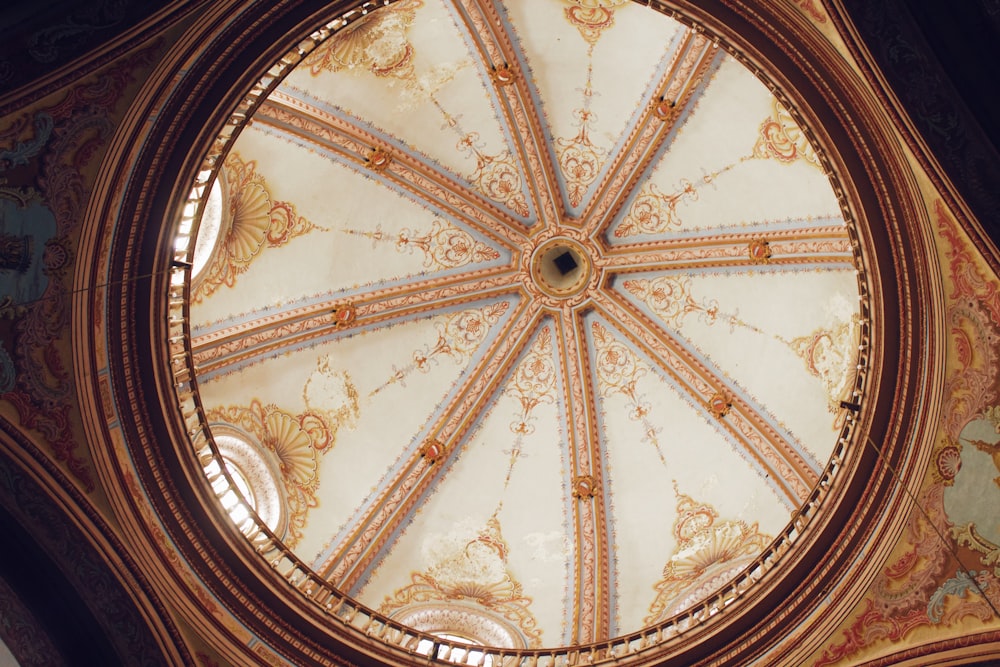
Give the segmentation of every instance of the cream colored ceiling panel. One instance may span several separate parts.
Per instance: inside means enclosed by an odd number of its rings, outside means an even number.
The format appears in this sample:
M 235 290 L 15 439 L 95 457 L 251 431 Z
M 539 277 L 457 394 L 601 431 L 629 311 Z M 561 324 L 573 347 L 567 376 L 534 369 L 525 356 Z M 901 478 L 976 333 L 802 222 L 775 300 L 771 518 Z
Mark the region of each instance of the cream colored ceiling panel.
M 196 326 L 222 321 L 260 309 L 264 305 L 272 307 L 325 295 L 342 295 L 346 300 L 371 289 L 418 276 L 451 275 L 508 262 L 511 254 L 500 242 L 466 226 L 361 170 L 346 166 L 266 130 L 251 129 L 241 136 L 223 171 L 227 204 L 223 229 L 228 230 L 194 295 L 192 313 Z
M 378 567 L 358 594 L 360 601 L 389 614 L 423 599 L 442 603 L 461 595 L 519 619 L 519 628 L 530 642 L 550 643 L 563 641 L 572 534 L 567 534 L 566 440 L 560 401 L 563 392 L 553 340 L 552 322 L 541 327 L 512 369 L 493 386 L 488 410 L 472 427 L 468 438 L 455 446 L 455 455 L 443 464 L 446 468 L 408 527 L 386 547 L 387 553 L 377 559 Z
M 507 163 L 519 195 L 525 185 L 508 134 L 503 126 L 488 70 L 473 52 L 464 26 L 460 27 L 451 8 L 439 0 L 402 0 L 348 28 L 320 46 L 283 82 L 283 90 L 292 96 L 303 96 L 319 109 L 384 141 L 399 153 L 414 153 L 461 179 L 463 186 L 477 189 L 490 196 L 489 179 L 496 164 Z M 498 203 L 512 208 L 522 219 L 530 216 L 524 195 L 512 198 L 502 197 Z
M 851 399 L 858 349 L 859 313 L 854 270 L 772 271 L 760 269 L 713 274 L 697 272 L 649 277 L 638 276 L 623 280 L 615 287 L 657 322 L 668 335 L 676 337 L 725 377 L 724 384 L 756 406 L 778 428 L 807 448 L 816 467 L 829 456 L 842 413 L 838 402 Z
M 599 398 L 600 438 L 608 466 L 605 493 L 611 498 L 615 535 L 616 607 L 621 629 L 645 626 L 655 597 L 655 585 L 662 579 L 664 566 L 686 546 L 677 531 L 682 492 L 713 508 L 722 518 L 756 524 L 761 532 L 773 535 L 786 525 L 791 509 L 789 500 L 769 483 L 766 472 L 755 462 L 755 455 L 729 433 L 723 424 L 702 402 L 671 377 L 670 373 L 627 341 L 606 321 L 592 316 L 586 320 L 595 361 L 591 381 Z
M 652 236 L 688 233 L 705 230 L 767 230 L 768 225 L 794 219 L 799 226 L 840 224 L 840 209 L 817 155 L 789 113 L 748 70 L 731 58 L 725 58 L 693 110 L 680 116 L 678 134 L 662 146 L 646 181 L 630 195 L 609 230 L 608 238 L 611 243 L 631 243 L 646 240 Z
M 566 204 L 572 212 L 580 208 L 609 159 L 658 92 L 658 81 L 665 76 L 671 54 L 678 48 L 682 27 L 671 19 L 644 11 L 638 6 L 624 0 L 602 2 L 522 0 L 505 4 L 505 8 L 531 78 L 533 93 L 550 132 L 555 164 L 559 164 Z

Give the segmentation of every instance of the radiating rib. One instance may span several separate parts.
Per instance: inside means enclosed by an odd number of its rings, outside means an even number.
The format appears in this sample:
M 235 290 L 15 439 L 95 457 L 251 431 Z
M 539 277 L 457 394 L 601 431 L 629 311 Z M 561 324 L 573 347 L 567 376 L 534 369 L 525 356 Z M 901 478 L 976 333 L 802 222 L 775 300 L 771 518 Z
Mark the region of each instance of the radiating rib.
M 669 335 L 637 309 L 614 294 L 602 293 L 593 299 L 611 322 L 652 358 L 657 360 L 662 369 L 700 405 L 710 414 L 709 404 L 715 394 L 723 392 L 730 407 L 725 415 L 717 418 L 720 425 L 771 478 L 778 486 L 788 507 L 792 510 L 803 503 L 818 480 L 819 465 L 773 428 L 761 414 L 761 408 L 739 397 L 719 371 L 703 364 L 680 343 Z
M 494 268 L 446 277 L 442 279 L 418 281 L 380 289 L 357 295 L 336 295 L 322 302 L 287 309 L 248 321 L 242 321 L 191 338 L 196 368 L 202 381 L 239 368 L 282 351 L 296 348 L 311 341 L 316 342 L 363 327 L 414 317 L 464 303 L 471 303 L 506 294 L 514 294 L 520 291 L 519 283 L 513 282 L 511 269 L 504 267 Z M 335 310 L 349 308 L 353 311 L 353 319 L 347 323 L 335 316 Z
M 724 54 L 705 37 L 688 29 L 665 74 L 653 89 L 660 92 L 646 108 L 621 150 L 614 157 L 592 199 L 580 216 L 589 231 L 601 230 L 612 220 L 632 191 L 647 173 L 655 156 L 674 131 L 686 110 L 691 108 L 705 88 L 701 84 Z
M 504 23 L 498 14 L 494 3 L 483 0 L 458 0 L 456 7 L 475 43 L 484 62 L 492 65 L 503 114 L 519 151 L 519 155 L 535 207 L 544 222 L 549 225 L 557 223 L 562 217 L 561 203 L 554 166 L 548 151 L 540 113 L 533 100 L 524 73 L 519 70 L 518 63 L 524 60 L 518 57 L 516 42 L 504 29 Z
M 616 245 L 609 249 L 603 261 L 608 271 L 615 273 L 682 270 L 747 266 L 753 264 L 786 267 L 827 265 L 840 268 L 853 268 L 855 261 L 850 240 L 843 225 L 805 228 L 718 234 L 710 236 L 678 236 L 638 244 Z M 751 244 L 765 240 L 769 255 L 762 260 L 751 256 Z
M 457 220 L 482 233 L 511 250 L 515 249 L 524 238 L 527 229 L 523 223 L 490 200 L 471 190 L 468 184 L 459 182 L 456 177 L 422 162 L 408 153 L 400 151 L 380 137 L 356 124 L 279 89 L 271 94 L 254 117 L 255 124 L 266 125 L 293 135 L 364 169 L 371 169 L 395 183 L 419 201 L 447 212 Z M 378 151 L 382 151 L 386 159 L 384 163 L 370 165 L 369 160 Z
M 513 316 L 483 352 L 480 365 L 467 373 L 450 403 L 425 433 L 425 443 L 438 443 L 442 453 L 436 462 L 430 462 L 418 446 L 376 499 L 352 520 L 346 536 L 337 544 L 334 552 L 315 568 L 320 575 L 349 594 L 354 594 L 364 583 L 365 570 L 378 556 L 396 529 L 407 522 L 434 484 L 446 474 L 449 465 L 458 454 L 473 425 L 503 386 L 498 380 L 505 377 L 539 325 L 539 306 L 522 302 Z
M 571 643 L 584 643 L 606 639 L 610 636 L 611 608 L 611 560 L 607 500 L 603 487 L 606 482 L 602 467 L 594 392 L 589 365 L 591 358 L 579 314 L 563 310 L 559 334 L 563 342 L 563 382 L 566 389 L 571 481 L 590 476 L 596 493 L 590 497 L 578 496 L 574 488 L 572 525 L 574 526 L 576 547 L 574 554 L 572 592 L 573 623 L 571 630 Z

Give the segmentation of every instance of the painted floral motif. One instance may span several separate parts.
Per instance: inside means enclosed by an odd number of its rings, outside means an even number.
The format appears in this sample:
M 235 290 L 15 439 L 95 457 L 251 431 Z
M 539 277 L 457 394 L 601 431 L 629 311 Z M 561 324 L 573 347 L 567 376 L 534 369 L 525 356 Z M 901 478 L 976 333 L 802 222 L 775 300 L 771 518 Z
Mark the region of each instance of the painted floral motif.
M 459 70 L 469 65 L 468 61 L 453 63 L 440 63 L 418 74 L 413 65 L 415 50 L 408 35 L 418 9 L 423 6 L 423 0 L 403 0 L 371 14 L 351 25 L 318 47 L 305 61 L 314 77 L 324 71 L 336 72 L 340 71 L 367 72 L 380 77 L 390 77 L 402 81 L 408 92 L 406 105 L 411 106 L 429 100 L 441 113 L 446 125 L 459 137 L 458 148 L 475 162 L 475 168 L 466 178 L 483 195 L 525 218 L 529 213 L 523 190 L 523 180 L 510 152 L 505 150 L 491 156 L 479 141 L 479 133 L 467 131 L 460 126 L 459 118 L 448 113 L 439 100 L 437 93 L 454 78 Z
M 878 576 L 868 596 L 864 599 L 850 624 L 840 632 L 839 641 L 828 646 L 813 664 L 819 667 L 836 664 L 871 646 L 886 642 L 898 642 L 919 627 L 935 624 L 951 625 L 971 617 L 984 624 L 994 616 L 989 604 L 981 595 L 961 596 L 958 601 L 945 605 L 946 611 L 939 616 L 934 600 L 935 594 L 942 602 L 947 592 L 940 589 L 948 584 L 944 577 L 954 561 L 951 552 L 941 544 L 941 535 L 948 533 L 948 520 L 943 507 L 943 485 L 931 484 L 916 501 L 929 513 L 913 512 L 901 543 L 904 548 L 893 557 Z M 979 575 L 987 592 L 996 597 L 997 578 L 986 572 Z
M 530 423 L 530 412 L 541 403 L 554 403 L 555 369 L 552 358 L 551 329 L 547 328 L 542 329 L 526 357 L 518 366 L 505 392 L 516 395 L 522 408 L 521 417 L 510 425 L 511 431 L 516 434 L 530 434 L 534 430 Z
M 519 629 L 528 647 L 541 647 L 541 632 L 530 609 L 532 598 L 523 595 L 521 584 L 514 578 L 507 566 L 509 549 L 502 535 L 500 521 L 494 516 L 487 521 L 485 528 L 469 541 L 439 545 L 438 552 L 433 564 L 421 573 L 411 573 L 411 583 L 397 590 L 394 595 L 386 597 L 379 609 L 380 613 L 392 616 L 404 613 L 410 608 L 431 602 L 466 603 L 509 622 Z
M 515 437 L 514 443 L 510 449 L 504 450 L 510 457 L 504 485 L 506 491 L 515 463 L 521 455 L 525 437 L 535 432 L 533 410 L 541 404 L 552 404 L 556 401 L 555 390 L 556 371 L 552 356 L 551 328 L 546 327 L 541 330 L 525 358 L 519 363 L 503 393 L 516 397 L 520 406 L 520 411 L 510 425 L 510 429 Z
M 569 23 L 577 28 L 588 45 L 588 64 L 587 77 L 583 89 L 583 106 L 574 110 L 578 132 L 573 138 L 557 138 L 554 143 L 559 165 L 566 182 L 566 195 L 571 206 L 576 207 L 580 205 L 587 190 L 596 179 L 601 167 L 608 155 L 607 150 L 594 144 L 590 137 L 596 116 L 590 106 L 595 93 L 592 86 L 593 70 L 593 51 L 604 30 L 613 26 L 615 9 L 625 4 L 628 0 L 565 0 L 569 6 L 565 8 L 564 14 Z
M 818 168 L 822 168 L 817 154 L 786 108 L 772 97 L 773 114 L 762 122 L 757 140 L 751 153 L 700 178 L 697 185 L 686 179 L 682 180 L 678 189 L 670 194 L 663 193 L 651 182 L 644 185 L 630 207 L 628 212 L 614 231 L 614 236 L 620 238 L 642 234 L 659 234 L 681 227 L 682 223 L 676 210 L 679 204 L 686 199 L 696 201 L 698 197 L 698 186 L 712 184 L 718 177 L 751 160 L 772 159 L 788 164 L 800 159 Z
M 558 138 L 554 141 L 559 164 L 566 182 L 566 194 L 571 206 L 576 207 L 580 205 L 588 188 L 597 178 L 600 168 L 608 154 L 607 150 L 598 146 L 591 141 L 590 134 L 597 115 L 590 109 L 591 99 L 594 93 L 591 78 L 592 69 L 588 67 L 588 76 L 584 91 L 584 107 L 574 110 L 578 132 L 572 139 Z
M 245 161 L 234 152 L 227 159 L 223 167 L 224 178 L 229 187 L 228 208 L 229 226 L 204 275 L 192 292 L 193 303 L 199 303 L 223 286 L 234 287 L 237 276 L 247 271 L 252 261 L 266 247 L 281 247 L 294 238 L 320 228 L 297 214 L 293 205 L 287 202 L 273 200 L 263 176 L 257 173 L 256 161 Z
M 802 358 L 809 374 L 819 379 L 828 398 L 828 408 L 831 413 L 839 413 L 841 400 L 849 397 L 848 392 L 853 388 L 857 373 L 857 354 L 860 328 L 857 314 L 852 315 L 829 328 L 821 328 L 808 335 L 788 340 L 776 334 L 771 334 L 733 314 L 721 313 L 716 302 L 697 302 L 691 294 L 690 279 L 685 276 L 664 275 L 651 279 L 631 279 L 623 282 L 624 288 L 651 308 L 668 327 L 678 331 L 687 315 L 696 313 L 711 325 L 720 321 L 730 326 L 770 337 L 785 345 Z
M 331 444 L 337 429 L 344 427 L 354 428 L 359 412 L 359 394 L 354 382 L 348 373 L 336 367 L 333 355 L 318 359 L 316 367 L 304 386 L 302 394 L 303 401 L 307 408 L 307 414 L 302 418 L 303 427 L 313 435 L 315 441 L 322 445 L 316 448 L 323 452 Z
M 756 522 L 750 525 L 740 520 L 719 520 L 719 513 L 708 504 L 699 503 L 678 491 L 675 482 L 675 492 L 678 498 L 676 519 L 672 530 L 678 544 L 664 568 L 662 579 L 653 586 L 656 594 L 643 624 L 650 625 L 682 611 L 700 600 L 704 599 L 729 581 L 772 541 L 772 537 L 760 532 Z
M 476 160 L 476 170 L 468 177 L 470 182 L 483 194 L 492 200 L 502 204 L 522 217 L 528 216 L 529 211 L 522 188 L 522 178 L 514 159 L 508 150 L 494 155 L 487 155 L 483 150 L 478 133 L 472 132 L 464 135 L 460 140 L 457 147 Z
M 822 168 L 817 155 L 802 131 L 796 123 L 787 109 L 774 98 L 773 103 L 773 114 L 760 125 L 760 135 L 754 147 L 753 154 L 754 158 L 775 159 L 784 163 L 789 163 L 801 159 L 818 168 Z
M 631 279 L 623 281 L 622 285 L 630 293 L 647 304 L 661 319 L 667 326 L 676 330 L 681 327 L 685 318 L 692 313 L 696 313 L 713 323 L 718 315 L 718 305 L 713 302 L 706 304 L 695 301 L 691 293 L 690 279 L 683 275 L 663 275 L 652 279 Z
M 946 596 L 956 596 L 962 598 L 980 594 L 980 589 L 987 585 L 987 580 L 974 570 L 967 572 L 963 570 L 958 570 L 955 577 L 950 578 L 940 586 L 930 598 L 927 608 L 927 616 L 931 622 L 937 624 L 941 623 L 946 612 Z
M 307 411 L 295 416 L 272 404 L 265 405 L 255 399 L 248 407 L 229 406 L 207 411 L 208 423 L 224 423 L 240 429 L 253 436 L 262 448 L 272 453 L 276 459 L 284 487 L 289 514 L 288 521 L 288 533 L 284 541 L 292 548 L 301 538 L 308 510 L 318 505 L 316 494 L 319 485 L 318 468 L 318 456 L 332 448 L 340 423 L 331 419 L 335 412 L 319 413 Z M 346 407 L 347 413 L 357 417 L 357 403 Z
M 657 437 L 663 429 L 652 424 L 648 417 L 652 405 L 637 391 L 637 382 L 650 371 L 647 365 L 642 365 L 634 352 L 614 337 L 599 323 L 593 321 L 591 328 L 596 354 L 596 368 L 599 390 L 602 397 L 606 398 L 615 394 L 622 394 L 630 404 L 629 419 L 642 423 L 644 429 L 643 440 L 653 445 L 656 449 L 662 463 L 666 466 L 667 462 Z
M 859 318 L 855 315 L 848 320 L 840 322 L 830 329 L 820 329 L 806 336 L 796 338 L 789 342 L 792 349 L 805 361 L 808 372 L 819 379 L 828 397 L 828 407 L 831 412 L 838 412 L 840 400 L 849 398 L 848 393 L 853 387 L 857 376 L 857 353 L 859 338 Z
M 482 344 L 490 330 L 508 310 L 509 304 L 506 300 L 475 309 L 465 310 L 450 314 L 439 320 L 435 325 L 438 331 L 436 342 L 432 345 L 425 345 L 412 352 L 412 362 L 401 368 L 393 367 L 394 373 L 388 380 L 371 392 L 370 397 L 395 384 L 405 385 L 405 380 L 413 371 L 428 372 L 433 364 L 443 357 L 450 357 L 457 365 L 467 362 L 473 352 Z
M 62 94 L 29 110 L 7 116 L 0 140 L 0 224 L 7 233 L 19 220 L 28 224 L 21 230 L 34 238 L 34 252 L 42 251 L 26 274 L 4 273 L 0 287 L 0 319 L 11 319 L 0 327 L 0 344 L 14 365 L 5 363 L 3 401 L 15 410 L 20 427 L 40 435 L 50 454 L 89 494 L 98 484 L 78 429 L 74 403 L 77 388 L 73 381 L 73 361 L 67 344 L 73 300 L 70 281 L 64 280 L 76 251 L 80 227 L 91 202 L 91 183 L 104 146 L 116 128 L 115 113 L 124 90 L 157 59 L 157 46 L 135 51 L 66 88 Z
M 696 201 L 698 197 L 697 191 L 691 181 L 683 180 L 679 190 L 671 194 L 664 194 L 651 182 L 647 183 L 633 202 L 628 212 L 614 232 L 614 236 L 619 238 L 641 234 L 658 234 L 681 226 L 681 221 L 677 212 L 677 206 L 684 200 Z
M 375 243 L 392 243 L 399 252 L 423 254 L 423 268 L 434 270 L 443 270 L 457 268 L 470 264 L 491 261 L 499 258 L 500 254 L 497 250 L 475 239 L 467 232 L 436 217 L 430 231 L 426 232 L 405 228 L 395 235 L 383 231 L 379 224 L 374 230 L 344 229 L 343 233 L 370 238 Z
M 304 61 L 314 77 L 325 70 L 335 72 L 343 70 L 354 72 L 369 72 L 377 76 L 411 77 L 413 73 L 413 48 L 409 41 L 407 33 L 415 18 L 415 10 L 423 6 L 423 0 L 402 0 L 376 12 L 372 12 L 341 30 L 314 50 Z
M 955 519 L 946 513 L 944 495 L 956 488 L 956 477 L 961 467 L 962 433 L 969 424 L 980 417 L 990 420 L 990 409 L 998 393 L 995 342 L 1000 336 L 995 322 L 1000 322 L 1000 284 L 988 277 L 980 258 L 940 200 L 934 206 L 946 279 L 949 370 L 943 389 L 942 421 L 938 426 L 937 466 L 931 466 L 916 502 L 923 511 L 913 511 L 895 552 L 850 620 L 814 662 L 817 667 L 840 663 L 874 647 L 903 640 L 919 628 L 935 625 L 956 626 L 971 619 L 984 624 L 994 617 L 993 607 L 1000 605 L 1000 548 L 983 537 L 973 521 L 954 526 Z M 955 594 L 968 583 L 952 579 L 954 552 L 966 549 L 987 568 L 974 575 L 981 595 Z M 950 542 L 942 545 L 942 535 Z
M 564 14 L 569 23 L 578 29 L 582 37 L 591 45 L 596 44 L 602 32 L 614 24 L 614 10 L 626 4 L 628 0 L 564 0 L 569 6 L 565 8 Z

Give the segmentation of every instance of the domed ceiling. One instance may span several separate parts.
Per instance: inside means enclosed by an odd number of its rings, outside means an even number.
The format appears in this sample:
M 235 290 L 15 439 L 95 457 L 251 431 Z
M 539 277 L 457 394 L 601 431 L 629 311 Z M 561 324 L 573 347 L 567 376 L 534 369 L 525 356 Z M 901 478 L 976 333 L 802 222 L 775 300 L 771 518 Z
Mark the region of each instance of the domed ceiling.
M 559 646 L 621 635 L 677 614 L 732 579 L 771 543 L 814 489 L 842 433 L 842 401 L 855 402 L 862 327 L 856 258 L 843 213 L 821 159 L 791 112 L 751 72 L 707 38 L 664 15 L 624 0 L 513 0 L 503 3 L 402 0 L 348 25 L 308 55 L 263 102 L 228 151 L 202 222 L 190 298 L 191 336 L 200 394 L 217 445 L 260 517 L 319 575 L 363 604 L 414 627 L 497 646 Z

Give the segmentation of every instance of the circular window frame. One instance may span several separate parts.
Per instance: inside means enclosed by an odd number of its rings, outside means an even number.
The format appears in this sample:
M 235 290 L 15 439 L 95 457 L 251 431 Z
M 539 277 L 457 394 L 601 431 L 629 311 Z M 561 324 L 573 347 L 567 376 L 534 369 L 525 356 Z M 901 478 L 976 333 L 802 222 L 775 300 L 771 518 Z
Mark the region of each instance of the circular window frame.
M 287 492 L 281 478 L 277 461 L 274 456 L 263 448 L 250 436 L 239 429 L 224 423 L 211 423 L 209 427 L 222 461 L 236 468 L 248 485 L 255 498 L 245 499 L 261 521 L 280 539 L 286 537 L 289 513 L 287 501 Z

